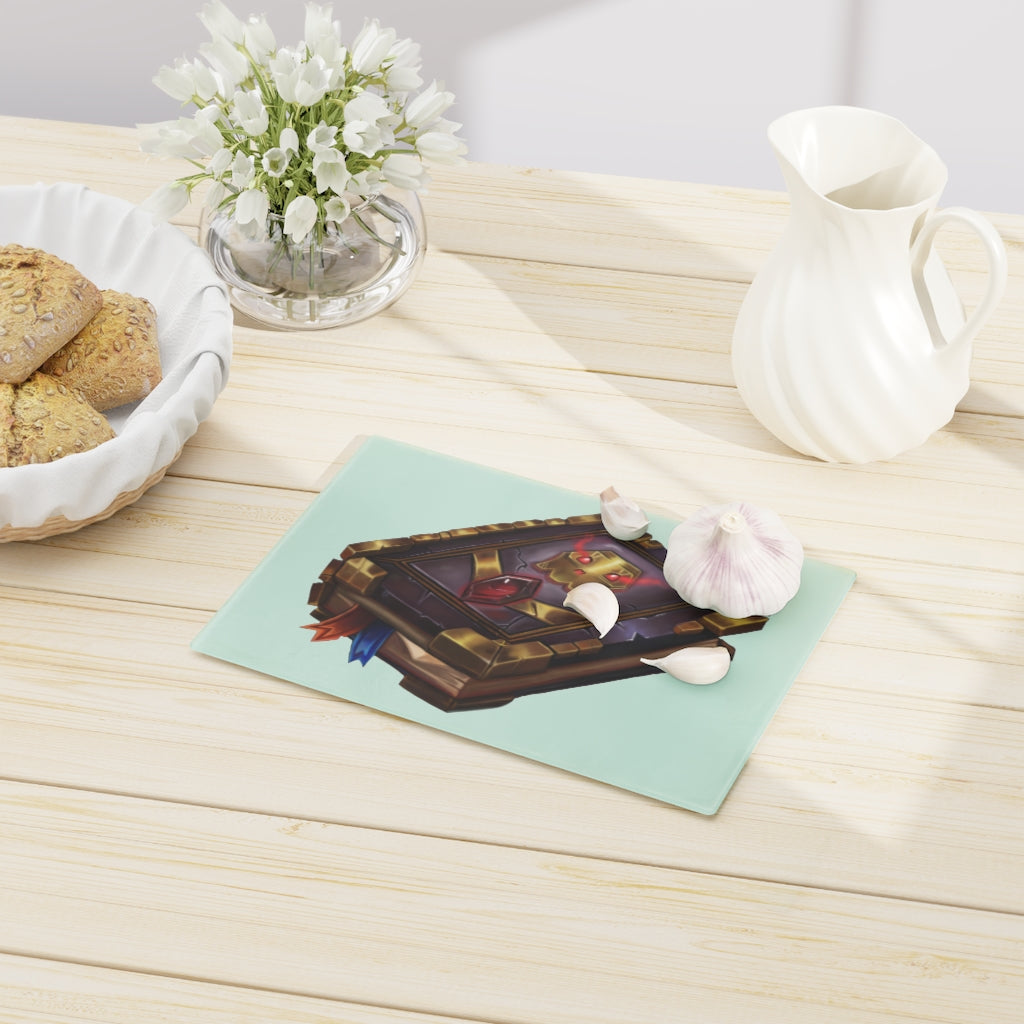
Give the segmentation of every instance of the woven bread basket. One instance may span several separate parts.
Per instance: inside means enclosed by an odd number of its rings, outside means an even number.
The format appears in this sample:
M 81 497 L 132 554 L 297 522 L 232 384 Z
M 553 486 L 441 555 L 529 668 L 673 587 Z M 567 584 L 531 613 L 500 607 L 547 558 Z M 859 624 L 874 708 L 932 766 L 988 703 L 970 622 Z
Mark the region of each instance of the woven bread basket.
M 106 413 L 116 436 L 92 449 L 44 464 L 0 468 L 0 542 L 35 540 L 78 529 L 113 515 L 159 481 L 208 413 L 226 382 L 231 355 L 232 313 L 225 288 L 204 252 L 177 227 L 154 221 L 149 214 L 127 202 L 76 184 L 0 187 L 0 245 L 12 242 L 49 251 L 70 263 L 95 284 L 148 299 L 155 306 L 163 379 L 143 401 Z
M 23 541 L 34 541 L 57 535 L 71 532 L 108 518 L 121 509 L 134 502 L 143 494 L 163 478 L 169 466 L 156 471 L 138 487 L 131 491 L 121 493 L 102 511 L 86 519 L 78 520 L 70 520 L 62 515 L 52 516 L 36 527 L 24 527 L 18 528 L 9 526 L 0 528 L 0 543 Z

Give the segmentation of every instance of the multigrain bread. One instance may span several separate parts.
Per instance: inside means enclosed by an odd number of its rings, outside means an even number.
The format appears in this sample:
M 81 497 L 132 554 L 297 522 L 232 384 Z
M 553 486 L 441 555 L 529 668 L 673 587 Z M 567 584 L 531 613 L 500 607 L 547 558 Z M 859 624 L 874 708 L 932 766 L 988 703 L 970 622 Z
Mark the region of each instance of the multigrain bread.
M 146 299 L 113 290 L 103 290 L 101 309 L 79 333 L 45 361 L 39 370 L 78 390 L 95 409 L 103 411 L 144 398 L 162 379 L 156 325 L 156 310 Z
M 100 311 L 102 300 L 99 289 L 74 267 L 50 253 L 16 244 L 0 246 L 0 383 L 22 383 L 51 355 L 80 331 Z
M 36 372 L 26 382 L 15 385 L 0 382 L 0 468 L 50 462 L 68 455 L 89 450 L 114 437 L 114 432 L 103 415 L 87 403 L 80 393 L 46 374 Z
M 15 391 L 13 385 L 6 383 L 0 383 L 0 469 L 9 466 L 10 452 L 13 443 L 14 407 Z

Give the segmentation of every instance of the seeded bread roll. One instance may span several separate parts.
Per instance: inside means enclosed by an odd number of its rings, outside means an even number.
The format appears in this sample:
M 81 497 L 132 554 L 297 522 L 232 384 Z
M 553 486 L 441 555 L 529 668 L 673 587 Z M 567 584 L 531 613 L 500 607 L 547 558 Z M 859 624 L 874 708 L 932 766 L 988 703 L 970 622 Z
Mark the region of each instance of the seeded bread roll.
M 103 290 L 101 294 L 103 303 L 101 309 L 79 333 L 50 357 L 39 370 L 60 379 L 62 383 L 79 390 L 94 408 L 103 411 L 144 398 L 162 379 L 156 325 L 156 310 L 146 299 L 113 290 Z
M 73 266 L 42 250 L 10 244 L 0 248 L 0 383 L 19 383 L 23 382 L 54 352 L 79 332 L 102 307 L 100 291 Z
M 67 455 L 91 449 L 116 436 L 106 419 L 84 400 L 81 394 L 47 375 L 37 372 L 20 385 L 0 384 L 0 465 L 9 467 L 54 461 Z
M 13 384 L 0 383 L 0 468 L 8 467 L 10 456 L 9 452 L 13 439 L 12 430 L 14 422 L 14 403 L 15 393 Z

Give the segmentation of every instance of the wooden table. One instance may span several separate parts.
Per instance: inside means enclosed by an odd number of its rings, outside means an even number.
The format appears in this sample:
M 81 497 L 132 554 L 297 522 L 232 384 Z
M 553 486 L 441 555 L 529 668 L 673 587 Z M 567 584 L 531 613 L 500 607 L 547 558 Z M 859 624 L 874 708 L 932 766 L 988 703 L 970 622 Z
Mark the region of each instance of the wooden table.
M 783 194 L 472 165 L 440 173 L 426 203 L 432 245 L 419 281 L 391 312 L 345 330 L 287 335 L 237 326 L 231 383 L 167 479 L 113 519 L 69 535 L 0 547 L 0 1022 L 348 1024 L 550 1024 L 1020 1022 L 1024 1010 L 1024 217 L 994 216 L 1010 250 L 1011 286 L 976 344 L 972 388 L 952 423 L 918 450 L 883 465 L 821 465 L 782 448 L 750 418 L 730 382 L 729 336 L 744 289 L 782 229 L 788 206 Z M 377 433 L 593 494 L 611 481 L 648 507 L 680 518 L 707 502 L 741 497 L 776 509 L 816 557 L 855 569 L 859 579 L 716 817 L 701 817 L 192 653 L 188 643 L 309 503 L 353 438 Z M 139 154 L 130 130 L 0 118 L 0 184 L 71 180 L 138 202 L 177 169 Z M 949 231 L 941 244 L 966 296 L 981 294 L 983 258 L 970 239 Z M 180 222 L 194 236 L 197 210 Z

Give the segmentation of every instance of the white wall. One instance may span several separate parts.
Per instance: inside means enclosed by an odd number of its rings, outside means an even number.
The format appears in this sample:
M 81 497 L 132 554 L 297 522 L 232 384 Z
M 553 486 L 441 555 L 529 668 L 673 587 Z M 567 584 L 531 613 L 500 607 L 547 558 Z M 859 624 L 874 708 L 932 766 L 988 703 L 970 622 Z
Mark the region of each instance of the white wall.
M 1024 122 L 1019 53 L 1024 42 L 1024 6 L 1007 0 L 593 0 L 349 0 L 334 6 L 346 36 L 354 35 L 365 16 L 375 16 L 422 43 L 426 75 L 442 78 L 459 98 L 453 115 L 464 122 L 472 158 L 486 161 L 781 189 L 781 179 L 764 139 L 767 122 L 788 110 L 824 103 L 853 103 L 894 113 L 936 148 L 951 170 L 944 203 L 1024 213 Z M 4 52 L 0 67 L 0 113 L 126 125 L 177 116 L 177 105 L 150 83 L 159 65 L 194 54 L 206 35 L 194 14 L 205 0 L 54 0 L 27 4 L 4 0 Z M 228 0 L 237 15 L 266 12 L 281 42 L 294 42 L 302 35 L 302 0 Z

